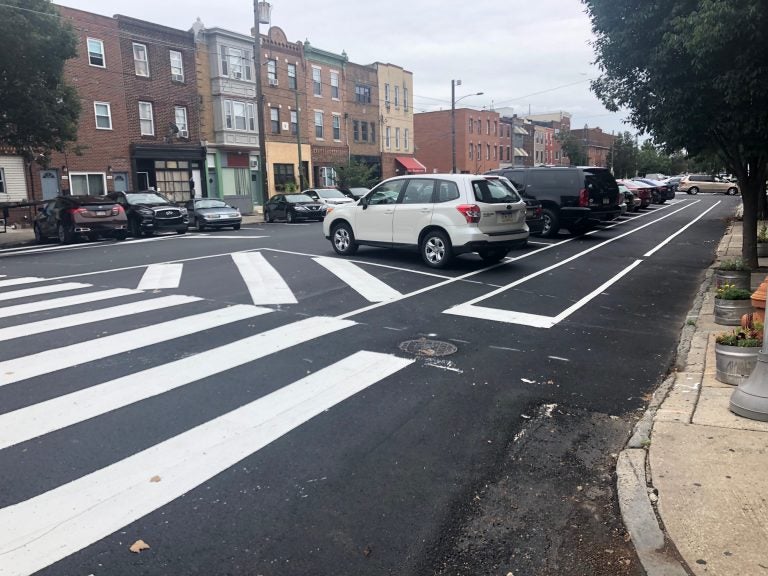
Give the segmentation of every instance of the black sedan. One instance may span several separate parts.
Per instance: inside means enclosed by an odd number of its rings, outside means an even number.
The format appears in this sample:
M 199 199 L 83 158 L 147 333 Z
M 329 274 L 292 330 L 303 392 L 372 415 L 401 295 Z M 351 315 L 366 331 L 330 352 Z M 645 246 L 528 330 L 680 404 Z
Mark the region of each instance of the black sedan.
M 269 199 L 264 208 L 264 216 L 266 222 L 273 222 L 277 219 L 285 219 L 289 224 L 300 220 L 313 220 L 322 221 L 326 213 L 326 205 L 316 201 L 309 196 L 302 194 L 276 194 Z
M 187 209 L 175 205 L 159 193 L 154 191 L 144 192 L 113 192 L 107 195 L 124 208 L 128 219 L 128 227 L 131 235 L 137 238 L 143 235 L 150 236 L 157 232 L 164 232 L 173 231 L 180 235 L 186 233 L 188 228 L 188 216 Z
M 239 230 L 242 222 L 242 217 L 238 209 L 227 204 L 222 200 L 210 198 L 201 198 L 186 202 L 186 206 L 189 216 L 190 226 L 195 226 L 199 232 L 207 229 L 211 229 L 227 227 L 231 227 L 235 230 Z

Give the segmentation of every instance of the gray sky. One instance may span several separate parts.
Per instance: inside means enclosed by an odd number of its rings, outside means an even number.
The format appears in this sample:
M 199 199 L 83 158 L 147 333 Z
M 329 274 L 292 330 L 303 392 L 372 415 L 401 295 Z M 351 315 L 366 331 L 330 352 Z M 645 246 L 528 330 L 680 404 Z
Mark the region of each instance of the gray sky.
M 513 107 L 518 114 L 543 113 L 563 110 L 572 113 L 572 127 L 597 126 L 608 132 L 634 129 L 623 122 L 623 115 L 609 113 L 589 90 L 589 79 L 598 75 L 590 42 L 592 35 L 589 20 L 579 0 L 440 1 L 436 0 L 391 0 L 384 2 L 365 0 L 329 0 L 313 3 L 297 0 L 272 0 L 272 24 L 281 27 L 291 41 L 309 40 L 313 46 L 336 53 L 345 50 L 351 62 L 363 64 L 379 61 L 400 65 L 414 74 L 413 107 L 417 112 L 450 108 L 451 79 L 462 79 L 463 85 L 456 90 L 456 98 L 482 91 L 484 95 L 463 99 L 460 106 L 474 107 Z M 189 29 L 198 15 L 207 27 L 223 27 L 249 35 L 253 23 L 253 2 L 248 0 L 179 0 L 163 2 L 156 0 L 59 0 L 55 3 L 106 15 L 123 14 L 181 29 Z

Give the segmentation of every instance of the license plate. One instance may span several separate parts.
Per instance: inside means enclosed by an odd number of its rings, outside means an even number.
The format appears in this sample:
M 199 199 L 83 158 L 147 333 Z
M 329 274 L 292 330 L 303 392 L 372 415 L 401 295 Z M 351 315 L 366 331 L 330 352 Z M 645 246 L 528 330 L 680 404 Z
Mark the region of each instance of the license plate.
M 502 212 L 500 213 L 499 214 L 499 222 L 502 223 L 512 223 L 516 221 L 516 217 L 515 213 L 509 212 Z
M 108 214 L 108 212 L 106 211 L 96 211 L 95 214 L 97 216 L 107 216 Z
M 608 205 L 610 203 L 610 199 L 608 198 L 603 198 L 602 202 L 604 206 L 605 205 Z

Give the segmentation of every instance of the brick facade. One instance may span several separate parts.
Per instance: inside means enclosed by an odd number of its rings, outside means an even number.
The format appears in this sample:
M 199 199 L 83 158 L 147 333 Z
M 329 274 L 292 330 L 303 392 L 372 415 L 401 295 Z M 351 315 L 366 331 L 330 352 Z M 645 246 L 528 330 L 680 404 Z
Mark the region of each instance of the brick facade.
M 351 158 L 373 167 L 373 172 L 377 178 L 381 177 L 382 171 L 382 166 L 379 148 L 379 133 L 380 111 L 378 99 L 379 88 L 377 71 L 375 67 L 349 63 L 347 67 L 346 82 L 346 102 L 348 137 Z

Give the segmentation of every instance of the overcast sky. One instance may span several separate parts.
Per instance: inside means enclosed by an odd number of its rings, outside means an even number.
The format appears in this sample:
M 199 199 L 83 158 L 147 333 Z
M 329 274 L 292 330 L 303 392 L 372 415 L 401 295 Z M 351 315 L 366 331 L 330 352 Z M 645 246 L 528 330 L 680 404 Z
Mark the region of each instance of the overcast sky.
M 572 127 L 601 127 L 605 132 L 635 130 L 623 122 L 624 115 L 609 113 L 590 91 L 589 80 L 598 75 L 590 42 L 592 35 L 589 21 L 580 0 L 510 0 L 503 2 L 488 0 L 392 0 L 386 1 L 354 0 L 327 0 L 323 3 L 297 0 L 272 0 L 272 25 L 281 27 L 291 42 L 308 40 L 315 47 L 337 53 L 345 51 L 352 62 L 366 64 L 378 61 L 400 65 L 414 74 L 413 107 L 416 112 L 450 108 L 451 79 L 462 79 L 463 85 L 456 90 L 456 98 L 481 91 L 485 94 L 462 99 L 460 107 L 512 107 L 519 115 L 544 113 L 562 110 L 572 113 Z M 106 15 L 122 14 L 181 29 L 189 29 L 198 15 L 207 27 L 222 27 L 249 35 L 253 23 L 253 2 L 248 0 L 60 0 L 56 3 Z

